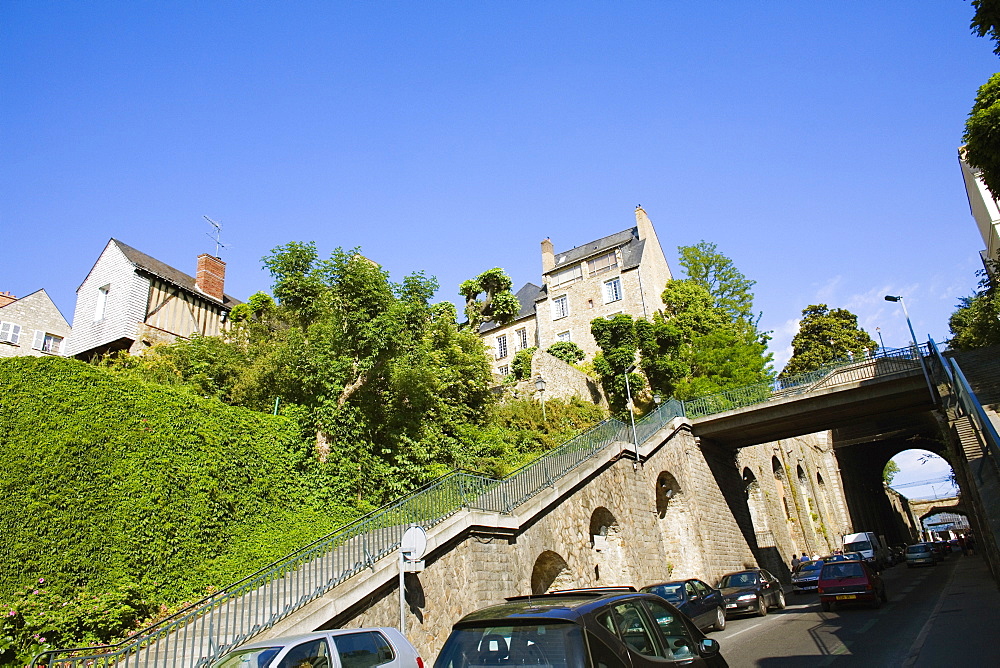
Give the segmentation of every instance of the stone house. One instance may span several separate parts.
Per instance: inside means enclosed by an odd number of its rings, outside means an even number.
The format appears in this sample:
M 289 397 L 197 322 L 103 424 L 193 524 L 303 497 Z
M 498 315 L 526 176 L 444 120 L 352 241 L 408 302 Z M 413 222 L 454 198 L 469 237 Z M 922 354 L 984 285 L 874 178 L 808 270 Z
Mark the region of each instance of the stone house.
M 231 308 L 241 302 L 224 293 L 225 262 L 209 254 L 198 255 L 196 276 L 192 277 L 115 239 L 111 239 L 77 291 L 73 333 L 67 344 L 67 355 L 86 358 L 121 350 L 137 355 L 154 343 L 167 343 L 194 335 L 217 335 L 225 328 Z
M 0 293 L 0 357 L 61 355 L 65 354 L 65 342 L 71 331 L 71 327 L 44 289 L 40 289 L 20 299 L 7 292 Z
M 492 352 L 494 374 L 503 376 L 509 375 L 514 354 L 521 349 L 536 346 L 544 350 L 558 341 L 575 342 L 590 359 L 599 349 L 590 332 L 590 322 L 597 317 L 610 317 L 622 313 L 647 319 L 663 307 L 661 295 L 666 283 L 672 276 L 651 221 L 643 209 L 635 208 L 636 226 L 556 254 L 550 239 L 541 242 L 542 268 L 542 286 L 527 282 L 516 294 L 521 306 L 520 312 L 511 323 L 501 326 L 489 321 L 481 326 L 480 335 Z

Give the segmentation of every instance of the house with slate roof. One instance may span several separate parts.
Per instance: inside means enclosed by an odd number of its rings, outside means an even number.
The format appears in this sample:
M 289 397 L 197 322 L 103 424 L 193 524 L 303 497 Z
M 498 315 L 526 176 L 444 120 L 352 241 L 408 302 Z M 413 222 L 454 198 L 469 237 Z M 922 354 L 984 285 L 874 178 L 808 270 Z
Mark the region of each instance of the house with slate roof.
M 521 306 L 520 312 L 512 322 L 502 327 L 488 321 L 481 326 L 480 335 L 493 353 L 493 371 L 498 375 L 509 375 L 514 354 L 520 349 L 536 346 L 544 350 L 559 340 L 577 343 L 590 360 L 599 349 L 590 332 L 590 321 L 600 317 L 612 317 L 620 313 L 646 318 L 664 307 L 661 296 L 667 281 L 673 278 L 650 219 L 640 206 L 635 211 L 636 226 L 556 254 L 550 238 L 541 242 L 542 268 L 541 287 L 529 282 L 516 293 Z
M 207 253 L 198 257 L 195 278 L 112 238 L 77 291 L 73 331 L 67 343 L 66 355 L 87 358 L 122 349 L 136 355 L 155 343 L 167 343 L 194 335 L 217 335 L 225 328 L 231 308 L 240 302 L 224 292 L 225 262 Z
M 0 293 L 0 357 L 29 356 L 58 356 L 64 354 L 64 344 L 71 331 L 71 327 L 45 290 L 41 289 L 19 299 L 7 292 Z

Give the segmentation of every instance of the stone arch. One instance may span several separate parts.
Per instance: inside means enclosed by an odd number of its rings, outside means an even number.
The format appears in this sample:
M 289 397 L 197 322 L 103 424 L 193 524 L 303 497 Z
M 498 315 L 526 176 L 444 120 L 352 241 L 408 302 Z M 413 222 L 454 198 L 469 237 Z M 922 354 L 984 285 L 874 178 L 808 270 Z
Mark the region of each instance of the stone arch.
M 703 556 L 700 548 L 701 540 L 696 528 L 699 524 L 696 514 L 695 499 L 690 498 L 676 477 L 670 471 L 664 470 L 657 475 L 655 487 L 655 510 L 658 520 L 659 531 L 667 562 L 659 576 L 664 580 L 669 578 L 671 572 L 700 572 L 704 571 Z
M 605 507 L 601 506 L 594 510 L 591 516 L 589 533 L 591 538 L 591 546 L 595 544 L 595 538 L 602 537 L 606 538 L 613 532 L 617 533 L 619 530 L 618 522 L 614 515 Z
M 750 513 L 753 526 L 759 541 L 763 537 L 759 535 L 770 532 L 766 502 L 759 482 L 750 467 L 744 467 L 742 474 L 745 495 Z
M 562 556 L 552 550 L 546 550 L 539 555 L 535 562 L 532 570 L 530 583 L 532 595 L 540 595 L 552 590 L 574 587 L 574 578 L 568 564 Z
M 800 463 L 797 467 L 796 473 L 800 484 L 805 485 L 807 484 L 807 477 L 805 471 Z
M 630 584 L 630 578 L 624 553 L 624 537 L 618 520 L 608 508 L 602 506 L 595 509 L 591 515 L 589 532 L 591 545 L 593 549 L 594 571 L 595 578 L 603 585 Z
M 777 456 L 772 456 L 771 460 L 772 472 L 776 480 L 784 481 L 784 470 L 782 466 L 780 461 Z
M 825 481 L 821 473 L 822 472 L 817 471 L 817 483 L 821 486 L 825 486 Z

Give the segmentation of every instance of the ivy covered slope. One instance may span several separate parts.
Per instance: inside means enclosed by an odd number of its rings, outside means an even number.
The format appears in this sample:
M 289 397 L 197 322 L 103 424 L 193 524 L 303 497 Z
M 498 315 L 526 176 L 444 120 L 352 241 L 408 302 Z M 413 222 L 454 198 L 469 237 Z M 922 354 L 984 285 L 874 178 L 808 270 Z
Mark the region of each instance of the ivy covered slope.
M 355 513 L 314 492 L 317 473 L 311 471 L 309 451 L 293 421 L 232 406 L 198 396 L 189 389 L 144 383 L 72 360 L 53 358 L 15 358 L 0 361 L 0 466 L 1 601 L 45 578 L 47 588 L 68 593 L 85 586 L 92 591 L 113 591 L 134 587 L 146 601 L 174 603 L 203 593 L 207 584 L 225 585 L 333 530 Z

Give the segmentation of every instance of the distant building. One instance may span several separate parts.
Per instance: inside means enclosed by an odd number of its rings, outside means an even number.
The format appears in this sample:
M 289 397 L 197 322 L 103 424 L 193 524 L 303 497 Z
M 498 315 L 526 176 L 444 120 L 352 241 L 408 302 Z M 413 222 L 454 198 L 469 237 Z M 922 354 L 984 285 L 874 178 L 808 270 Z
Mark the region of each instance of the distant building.
M 0 357 L 63 355 L 65 342 L 71 331 L 71 327 L 44 289 L 40 289 L 22 298 L 18 299 L 8 292 L 0 293 Z
M 959 162 L 971 211 L 986 247 L 980 254 L 985 263 L 986 259 L 1000 260 L 1000 204 L 992 195 L 986 186 L 980 175 L 980 170 L 971 167 L 965 159 L 965 150 L 963 146 L 959 150 Z
M 620 313 L 647 318 L 664 307 L 661 296 L 666 284 L 672 277 L 652 223 L 643 209 L 638 206 L 635 211 L 636 226 L 557 254 L 549 238 L 541 242 L 542 286 L 527 282 L 516 294 L 522 308 L 513 322 L 503 326 L 488 321 L 481 326 L 480 335 L 493 351 L 493 372 L 499 375 L 509 375 L 514 354 L 521 349 L 534 346 L 546 349 L 557 341 L 574 341 L 590 359 L 599 349 L 590 332 L 591 320 L 601 317 L 611 317 Z
M 192 277 L 115 239 L 111 239 L 77 291 L 74 326 L 66 354 L 83 359 L 122 349 L 136 355 L 154 343 L 169 342 L 194 335 L 217 335 L 225 328 L 229 312 L 239 301 L 224 293 L 225 262 L 206 253 L 198 256 L 196 276 Z

